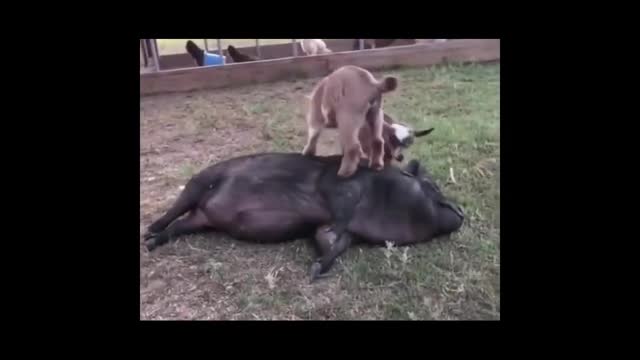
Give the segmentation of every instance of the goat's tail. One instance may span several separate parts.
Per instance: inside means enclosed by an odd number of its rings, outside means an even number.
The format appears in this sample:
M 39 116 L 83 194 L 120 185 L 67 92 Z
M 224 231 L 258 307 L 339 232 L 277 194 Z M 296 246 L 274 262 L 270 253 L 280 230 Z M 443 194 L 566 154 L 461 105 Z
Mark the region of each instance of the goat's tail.
M 397 88 L 398 84 L 398 80 L 396 77 L 392 76 L 386 76 L 375 84 L 378 89 L 381 93 L 384 93 L 393 91 Z

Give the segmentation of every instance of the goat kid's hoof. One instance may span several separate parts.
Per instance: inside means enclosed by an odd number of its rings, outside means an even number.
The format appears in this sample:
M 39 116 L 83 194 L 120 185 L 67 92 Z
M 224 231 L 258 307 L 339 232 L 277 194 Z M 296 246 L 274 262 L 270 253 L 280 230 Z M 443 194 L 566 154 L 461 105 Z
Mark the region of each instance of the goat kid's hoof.
M 342 178 L 346 178 L 350 177 L 355 173 L 356 169 L 352 170 L 344 170 L 340 169 L 337 174 L 338 176 Z
M 384 164 L 381 162 L 375 162 L 377 163 L 372 163 L 370 167 L 374 170 L 377 171 L 379 171 L 383 169 L 384 168 Z

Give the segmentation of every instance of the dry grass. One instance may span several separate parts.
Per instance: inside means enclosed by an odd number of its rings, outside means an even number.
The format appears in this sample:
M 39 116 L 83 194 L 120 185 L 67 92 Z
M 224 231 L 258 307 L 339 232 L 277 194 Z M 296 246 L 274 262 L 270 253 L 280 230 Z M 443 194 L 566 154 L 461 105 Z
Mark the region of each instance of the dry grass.
M 387 96 L 385 108 L 399 118 L 418 127 L 435 126 L 435 130 L 426 141 L 417 143 L 407 158 L 418 158 L 427 164 L 445 191 L 464 206 L 469 218 L 462 230 L 451 238 L 401 249 L 360 247 L 351 248 L 336 264 L 329 277 L 309 286 L 307 273 L 312 257 L 312 249 L 306 241 L 272 245 L 259 245 L 237 241 L 222 235 L 189 236 L 180 241 L 160 248 L 151 254 L 140 248 L 140 317 L 144 319 L 500 319 L 500 313 L 500 172 L 499 101 L 500 69 L 498 65 L 447 66 L 425 69 L 393 71 L 401 80 L 399 93 Z M 301 151 L 305 141 L 303 94 L 308 94 L 317 79 L 238 88 L 142 98 L 140 106 L 141 136 L 141 208 L 140 233 L 169 207 L 188 177 L 211 163 L 238 155 L 270 150 Z M 334 153 L 338 150 L 331 131 L 321 137 L 320 153 Z

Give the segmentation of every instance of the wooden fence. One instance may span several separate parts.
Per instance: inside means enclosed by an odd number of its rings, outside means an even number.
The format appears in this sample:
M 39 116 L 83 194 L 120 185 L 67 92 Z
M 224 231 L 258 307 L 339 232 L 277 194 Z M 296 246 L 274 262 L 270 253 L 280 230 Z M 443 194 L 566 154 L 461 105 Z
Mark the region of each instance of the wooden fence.
M 204 67 L 170 70 L 140 75 L 140 96 L 172 92 L 179 92 L 247 85 L 289 79 L 324 76 L 344 65 L 356 65 L 371 70 L 378 70 L 401 67 L 420 67 L 433 65 L 445 62 L 454 62 L 458 63 L 495 61 L 500 59 L 500 39 L 463 39 L 431 44 L 419 44 L 355 51 L 346 51 L 314 56 L 300 56 L 241 63 L 233 63 L 222 66 Z M 287 46 L 291 48 L 291 44 L 282 44 Z

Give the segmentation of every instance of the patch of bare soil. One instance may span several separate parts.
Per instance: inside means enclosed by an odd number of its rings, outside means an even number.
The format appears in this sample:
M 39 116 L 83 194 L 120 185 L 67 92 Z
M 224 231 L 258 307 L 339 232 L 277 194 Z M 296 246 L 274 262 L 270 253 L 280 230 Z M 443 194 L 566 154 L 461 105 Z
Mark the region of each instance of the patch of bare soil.
M 303 95 L 311 91 L 312 82 L 300 82 L 268 87 L 243 88 L 221 91 L 208 91 L 141 98 L 140 107 L 141 146 L 140 151 L 140 242 L 147 226 L 169 208 L 190 176 L 209 165 L 224 159 L 251 153 L 273 150 L 273 137 L 282 137 L 282 129 L 289 127 L 295 136 L 289 136 L 285 145 L 291 146 L 291 151 L 301 151 L 306 137 Z M 265 246 L 239 243 L 222 235 L 208 234 L 190 237 L 148 253 L 142 244 L 140 248 L 140 319 L 295 319 L 323 316 L 321 311 L 312 315 L 311 310 L 318 310 L 329 305 L 328 296 L 315 297 L 306 285 L 308 279 L 306 273 L 311 255 L 304 241 L 283 246 Z M 339 150 L 332 136 L 328 132 L 319 143 L 319 153 L 333 153 Z M 337 291 L 336 285 L 326 284 L 315 287 L 315 292 L 327 286 Z M 296 284 L 294 289 L 282 285 L 287 283 Z M 269 130 L 270 126 L 278 127 L 278 133 Z M 290 299 L 298 298 L 294 309 Z M 273 124 L 273 119 L 286 123 Z M 331 311 L 325 310 L 327 317 Z

